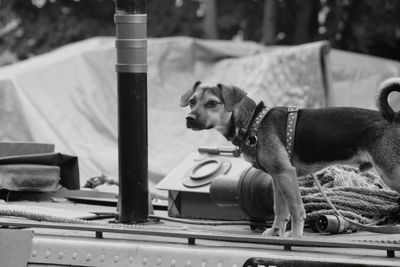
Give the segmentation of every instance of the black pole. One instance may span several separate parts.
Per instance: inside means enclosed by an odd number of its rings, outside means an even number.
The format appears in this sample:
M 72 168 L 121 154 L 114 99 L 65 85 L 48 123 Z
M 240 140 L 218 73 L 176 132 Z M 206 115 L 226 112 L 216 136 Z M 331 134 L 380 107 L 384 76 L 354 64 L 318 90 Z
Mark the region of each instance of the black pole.
M 129 223 L 142 222 L 148 220 L 148 152 L 147 129 L 147 32 L 146 0 L 116 0 L 116 11 L 115 15 L 116 31 L 116 44 L 117 60 L 116 69 L 117 73 L 118 101 L 118 124 L 119 172 L 119 216 L 118 221 L 124 223 Z

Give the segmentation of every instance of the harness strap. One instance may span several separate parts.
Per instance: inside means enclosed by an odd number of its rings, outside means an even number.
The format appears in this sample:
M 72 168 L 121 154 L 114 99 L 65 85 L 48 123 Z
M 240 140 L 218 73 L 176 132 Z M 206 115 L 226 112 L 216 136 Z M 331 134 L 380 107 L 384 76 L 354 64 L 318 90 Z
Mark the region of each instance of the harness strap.
M 252 163 L 253 167 L 260 169 L 262 169 L 262 168 L 258 161 L 257 150 L 257 145 L 258 141 L 257 134 L 259 127 L 265 116 L 267 115 L 271 108 L 269 107 L 265 107 L 258 115 L 255 119 L 253 124 L 251 126 L 248 137 L 247 137 L 245 145 L 249 147 L 251 151 Z
M 245 128 L 240 128 L 239 135 L 234 138 L 233 144 L 239 147 L 240 153 L 243 152 L 251 157 L 252 166 L 259 169 L 263 169 L 258 161 L 257 148 L 258 141 L 257 134 L 260 125 L 264 118 L 268 113 L 271 109 L 271 107 L 263 107 L 262 101 L 252 113 L 253 114 L 251 120 L 246 125 L 248 126 Z M 291 105 L 288 109 L 288 115 L 286 133 L 286 145 L 285 147 L 288 153 L 290 159 L 291 159 L 293 152 L 295 131 L 297 119 L 298 112 L 298 108 Z M 257 112 L 257 108 L 263 108 Z
M 288 109 L 288 115 L 286 131 L 286 149 L 288 153 L 290 159 L 292 158 L 294 145 L 294 140 L 296 125 L 298 114 L 298 108 L 294 106 L 289 106 Z
M 245 139 L 248 135 L 250 130 L 250 126 L 253 121 L 254 121 L 254 117 L 259 110 L 264 106 L 263 102 L 261 101 L 258 105 L 253 108 L 250 118 L 242 125 L 240 125 L 238 132 L 238 133 L 234 138 L 232 142 L 235 146 L 241 147 L 243 144 Z

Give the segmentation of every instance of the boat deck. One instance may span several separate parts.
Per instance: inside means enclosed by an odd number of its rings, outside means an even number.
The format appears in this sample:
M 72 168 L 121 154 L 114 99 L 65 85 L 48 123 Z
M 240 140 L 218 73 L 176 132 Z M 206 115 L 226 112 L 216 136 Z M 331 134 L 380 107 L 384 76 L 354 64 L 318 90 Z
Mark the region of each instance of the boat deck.
M 116 224 L 114 218 L 104 218 L 105 215 L 115 214 L 117 208 L 110 206 L 84 204 L 67 201 L 45 202 L 18 201 L 1 204 L 21 209 L 25 207 L 27 211 L 41 211 L 50 215 L 71 218 L 73 223 L 38 221 L 13 217 L 0 217 L 0 225 L 4 228 L 0 235 L 14 236 L 8 231 L 27 231 L 32 233 L 32 243 L 28 259 L 30 264 L 53 264 L 79 266 L 221 266 L 378 266 L 400 266 L 400 234 L 379 234 L 360 231 L 355 233 L 331 235 L 306 231 L 302 239 L 294 239 L 271 237 L 262 237 L 260 231 L 252 231 L 249 225 L 217 221 L 190 220 L 183 222 L 171 221 L 165 210 L 155 210 L 149 222 L 130 225 Z M 92 219 L 82 223 L 73 221 L 76 217 Z M 94 214 L 101 215 L 97 221 Z

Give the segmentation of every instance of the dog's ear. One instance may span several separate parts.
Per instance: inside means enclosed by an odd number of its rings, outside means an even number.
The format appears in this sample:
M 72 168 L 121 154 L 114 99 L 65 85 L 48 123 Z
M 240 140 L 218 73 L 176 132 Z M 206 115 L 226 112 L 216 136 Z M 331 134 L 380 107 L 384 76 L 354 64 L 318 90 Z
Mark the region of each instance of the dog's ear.
M 185 107 L 189 104 L 189 100 L 192 95 L 194 94 L 195 90 L 201 83 L 200 81 L 196 81 L 192 88 L 190 89 L 183 95 L 182 96 L 180 100 L 180 105 L 181 107 Z
M 225 85 L 220 83 L 216 85 L 218 86 L 217 87 L 221 89 L 222 95 L 223 100 L 225 105 L 225 109 L 230 112 L 234 110 L 236 106 L 240 103 L 247 94 L 246 92 L 234 86 L 230 85 Z

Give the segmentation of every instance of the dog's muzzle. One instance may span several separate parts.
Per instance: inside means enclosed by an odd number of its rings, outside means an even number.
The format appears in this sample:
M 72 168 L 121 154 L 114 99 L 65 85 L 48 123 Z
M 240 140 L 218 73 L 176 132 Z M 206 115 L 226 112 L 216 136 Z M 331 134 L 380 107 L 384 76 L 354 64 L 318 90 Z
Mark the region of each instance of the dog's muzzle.
M 193 128 L 195 124 L 196 119 L 194 115 L 188 115 L 186 118 L 186 124 L 187 128 Z

